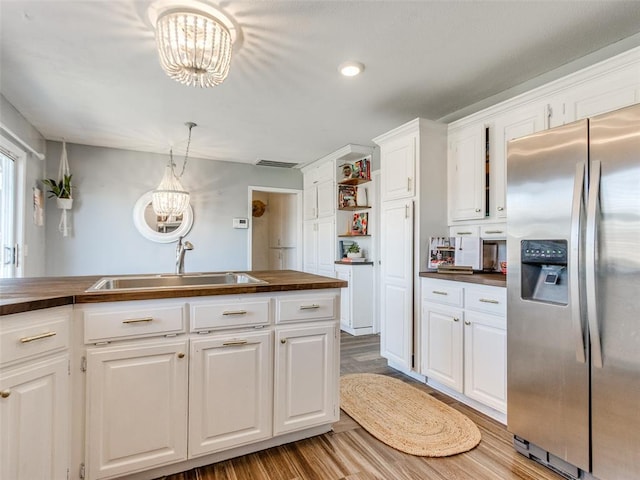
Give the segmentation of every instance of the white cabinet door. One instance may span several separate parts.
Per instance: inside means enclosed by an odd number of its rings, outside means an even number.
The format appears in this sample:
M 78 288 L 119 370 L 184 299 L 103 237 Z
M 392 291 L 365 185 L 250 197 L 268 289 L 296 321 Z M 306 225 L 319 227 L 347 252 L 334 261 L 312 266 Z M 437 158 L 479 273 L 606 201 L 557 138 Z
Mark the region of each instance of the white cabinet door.
M 506 113 L 496 118 L 494 130 L 495 147 L 490 152 L 490 189 L 492 196 L 490 203 L 490 216 L 501 219 L 507 217 L 506 200 L 507 170 L 507 147 L 510 140 L 526 136 L 544 130 L 545 126 L 547 103 L 538 103 L 528 105 Z
M 316 243 L 317 247 L 317 272 L 319 275 L 334 276 L 334 268 L 336 256 L 336 246 L 335 225 L 334 216 L 317 220 L 317 239 Z
M 272 371 L 270 367 L 272 355 L 272 336 L 270 332 L 217 335 L 191 341 L 189 397 L 189 458 L 269 438 L 272 433 Z
M 86 437 L 87 478 L 96 479 L 118 476 L 187 459 L 187 418 L 188 374 L 187 339 L 167 341 L 146 341 L 111 347 L 99 347 L 87 349 L 87 394 Z
M 303 224 L 303 271 L 309 273 L 316 273 L 317 271 L 318 244 L 317 225 L 316 221 L 305 221 Z
M 470 126 L 450 134 L 449 157 L 448 164 L 450 220 L 455 221 L 464 220 L 483 219 L 485 215 L 486 157 L 485 126 L 483 124 Z
M 341 289 L 340 316 L 340 325 L 348 328 L 352 327 L 351 297 L 352 287 L 353 289 L 351 278 L 351 266 L 336 265 L 335 270 L 335 277 L 348 282 L 348 286 Z
M 310 184 L 312 185 L 305 186 L 303 192 L 303 214 L 304 220 L 312 220 L 316 219 L 318 215 L 317 194 L 317 189 L 315 184 Z
M 381 208 L 381 355 L 398 366 L 407 369 L 411 369 L 413 317 L 413 203 L 410 199 L 391 202 L 383 202 Z
M 330 217 L 335 215 L 335 202 L 336 192 L 334 186 L 334 182 L 330 180 L 331 181 L 325 181 L 317 185 L 317 206 L 318 218 Z
M 277 435 L 335 421 L 339 419 L 339 407 L 337 381 L 339 375 L 336 362 L 337 328 L 335 322 L 312 325 L 277 328 L 275 337 L 274 402 L 274 434 Z
M 465 383 L 464 392 L 467 396 L 506 414 L 506 318 L 498 316 L 478 313 L 466 310 L 465 315 L 464 341 L 465 345 L 464 359 Z
M 422 307 L 421 334 L 421 373 L 459 392 L 463 393 L 463 310 L 424 302 Z
M 579 86 L 571 88 L 565 96 L 565 124 L 615 110 L 640 102 L 640 85 L 637 62 L 625 68 L 601 76 L 583 83 Z
M 32 362 L 0 372 L 0 478 L 10 480 L 31 480 L 36 479 L 67 480 L 69 442 L 68 435 L 69 384 L 68 367 L 68 355 L 65 354 L 38 362 Z
M 381 145 L 381 197 L 382 201 L 389 201 L 404 198 L 410 198 L 415 196 L 415 187 L 416 146 L 417 138 L 414 133 L 403 138 L 387 143 Z

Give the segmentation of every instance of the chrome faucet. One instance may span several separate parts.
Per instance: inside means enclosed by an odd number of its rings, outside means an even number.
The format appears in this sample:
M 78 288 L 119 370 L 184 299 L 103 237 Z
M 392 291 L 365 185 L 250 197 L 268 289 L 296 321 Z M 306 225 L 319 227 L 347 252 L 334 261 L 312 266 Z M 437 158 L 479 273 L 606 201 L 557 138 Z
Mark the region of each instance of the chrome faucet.
M 183 242 L 184 237 L 180 236 L 176 249 L 176 274 L 180 275 L 184 273 L 184 262 L 185 252 L 188 250 L 193 250 L 194 246 L 188 241 Z

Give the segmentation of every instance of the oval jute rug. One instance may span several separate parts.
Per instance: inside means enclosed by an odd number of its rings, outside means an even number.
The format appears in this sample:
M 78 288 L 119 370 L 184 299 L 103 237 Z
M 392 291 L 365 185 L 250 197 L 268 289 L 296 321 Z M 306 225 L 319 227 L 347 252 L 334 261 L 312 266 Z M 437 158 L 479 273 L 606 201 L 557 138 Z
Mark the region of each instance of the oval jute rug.
M 382 442 L 400 451 L 418 456 L 439 457 L 452 455 L 468 451 L 477 446 L 481 439 L 480 430 L 468 417 L 418 389 L 400 380 L 377 374 L 350 374 L 341 377 L 341 408 L 367 431 Z

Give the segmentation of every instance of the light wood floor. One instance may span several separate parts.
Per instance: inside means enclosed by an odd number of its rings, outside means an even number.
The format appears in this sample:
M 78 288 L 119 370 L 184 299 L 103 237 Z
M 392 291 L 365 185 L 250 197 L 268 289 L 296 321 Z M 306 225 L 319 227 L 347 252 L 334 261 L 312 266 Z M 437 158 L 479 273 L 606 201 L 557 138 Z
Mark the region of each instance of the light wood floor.
M 388 367 L 385 359 L 379 357 L 379 336 L 373 335 L 354 337 L 343 333 L 341 341 L 341 374 L 367 372 L 393 376 L 414 385 L 469 416 L 481 430 L 482 440 L 478 447 L 466 453 L 444 458 L 415 457 L 392 449 L 371 436 L 342 411 L 340 421 L 334 425 L 334 431 L 327 434 L 204 467 L 168 477 L 167 480 L 403 480 L 563 480 L 560 476 L 516 453 L 511 444 L 512 438 L 503 425 L 448 397 Z

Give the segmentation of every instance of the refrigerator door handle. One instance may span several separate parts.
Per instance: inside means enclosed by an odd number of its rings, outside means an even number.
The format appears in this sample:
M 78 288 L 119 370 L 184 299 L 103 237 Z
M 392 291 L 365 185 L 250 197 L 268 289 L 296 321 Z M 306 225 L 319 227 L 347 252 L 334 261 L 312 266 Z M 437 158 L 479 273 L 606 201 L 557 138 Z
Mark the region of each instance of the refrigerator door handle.
M 576 351 L 576 361 L 580 363 L 586 363 L 585 346 L 585 339 L 582 320 L 582 314 L 580 306 L 580 280 L 579 276 L 580 242 L 581 222 L 584 200 L 584 189 L 586 162 L 579 162 L 576 166 L 576 170 L 574 181 L 573 195 L 571 216 L 570 257 L 569 259 L 571 267 L 569 272 L 571 307 L 571 319 Z
M 587 307 L 587 313 L 591 342 L 592 362 L 594 367 L 602 368 L 603 364 L 603 360 L 597 307 L 596 288 L 597 235 L 596 222 L 599 195 L 601 168 L 601 161 L 593 161 L 591 165 L 587 211 L 585 251 L 586 271 L 585 279 Z

